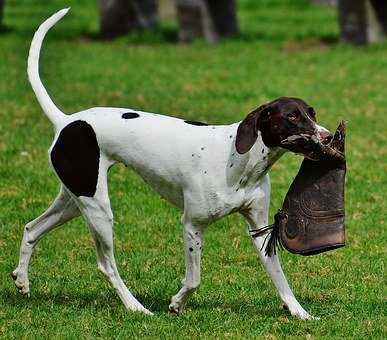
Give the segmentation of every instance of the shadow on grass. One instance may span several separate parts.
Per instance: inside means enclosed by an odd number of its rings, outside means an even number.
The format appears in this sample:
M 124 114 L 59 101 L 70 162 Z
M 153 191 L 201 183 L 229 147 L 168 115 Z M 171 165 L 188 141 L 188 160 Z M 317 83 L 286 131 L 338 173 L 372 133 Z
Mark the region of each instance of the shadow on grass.
M 43 308 L 45 307 L 50 308 L 51 304 L 69 306 L 75 306 L 81 308 L 93 307 L 97 310 L 99 309 L 103 310 L 108 305 L 116 307 L 119 301 L 115 301 L 110 294 L 100 294 L 92 292 L 66 292 L 46 293 L 38 291 L 36 292 L 32 292 L 30 296 L 24 296 L 18 293 L 15 288 L 15 291 L 5 290 L 0 293 L 0 299 L 6 304 L 10 306 L 15 306 L 19 307 L 24 306 L 31 306 Z
M 249 317 L 260 315 L 268 316 L 276 318 L 282 316 L 290 316 L 290 313 L 282 307 L 278 301 L 270 300 L 260 302 L 262 303 L 255 304 L 250 300 L 233 299 L 229 299 L 226 301 L 222 301 L 211 299 L 209 299 L 204 302 L 199 303 L 196 301 L 191 301 L 188 306 L 188 309 L 202 312 L 207 313 L 211 313 L 215 310 L 225 313 L 241 315 L 245 315 Z
M 283 317 L 293 318 L 290 313 L 288 308 L 274 295 L 269 297 L 271 298 L 263 297 L 258 300 L 248 299 L 226 299 L 228 300 L 210 299 L 206 298 L 205 301 L 199 303 L 193 299 L 189 303 L 189 309 L 194 310 L 201 310 L 210 313 L 215 309 L 224 311 L 225 312 L 251 316 L 258 315 L 274 318 Z M 304 309 L 312 315 L 320 318 L 334 316 L 338 309 L 345 308 L 345 304 L 338 301 L 336 297 L 327 298 L 321 301 L 311 298 L 305 297 L 298 300 Z
M 286 34 L 280 33 L 276 33 L 265 31 L 244 31 L 246 32 L 241 32 L 233 37 L 226 38 L 231 40 L 245 42 L 260 42 L 258 41 L 280 43 L 292 39 L 298 41 L 313 39 L 322 43 L 331 44 L 338 42 L 338 36 L 331 34 L 327 34 L 323 35 L 314 33 L 304 34 L 297 36 L 290 36 Z
M 283 45 L 285 49 L 301 50 L 305 49 L 330 47 L 338 44 L 339 40 L 337 36 L 333 35 L 324 35 L 320 36 L 316 35 L 297 37 L 290 39 L 285 35 L 270 35 L 263 32 L 242 32 L 235 36 L 221 39 L 217 45 L 228 42 L 245 43 L 279 43 Z M 131 45 L 146 45 L 175 44 L 190 45 L 190 43 L 181 43 L 178 39 L 178 32 L 176 28 L 166 27 L 160 27 L 151 31 L 135 31 L 121 37 L 112 40 L 104 39 L 95 31 L 86 31 L 76 38 L 86 42 L 106 42 L 123 41 Z M 205 42 L 203 38 L 198 38 L 191 42 L 200 41 L 209 45 L 215 45 L 210 43 Z
M 40 291 L 32 292 L 30 297 L 20 295 L 16 290 L 5 289 L 0 294 L 0 300 L 5 305 L 16 307 L 25 307 L 45 309 L 51 309 L 52 305 L 73 307 L 83 309 L 92 309 L 98 312 L 103 312 L 107 308 L 119 312 L 124 311 L 123 306 L 117 295 L 112 290 L 105 294 L 96 292 L 68 292 L 70 291 L 51 293 L 47 293 Z M 207 297 L 200 303 L 193 298 L 188 301 L 187 308 L 187 313 L 191 312 L 207 312 L 211 313 L 215 310 L 244 315 L 256 315 L 257 313 L 272 316 L 270 317 L 290 316 L 289 312 L 282 308 L 279 302 L 274 299 L 257 304 L 253 304 L 252 301 L 230 299 L 227 301 Z M 168 293 L 140 295 L 136 293 L 136 298 L 148 309 L 156 313 L 168 314 L 168 308 L 170 300 Z
M 51 309 L 53 305 L 74 307 L 80 309 L 91 309 L 97 312 L 103 312 L 107 308 L 121 314 L 124 308 L 119 298 L 112 289 L 107 292 L 81 291 L 83 292 L 65 291 L 49 293 L 40 291 L 32 292 L 30 297 L 20 295 L 16 290 L 7 289 L 0 292 L 0 300 L 5 305 L 16 307 L 38 307 L 42 309 Z M 290 313 L 286 307 L 274 296 L 271 298 L 264 297 L 258 301 L 253 299 L 236 299 L 228 298 L 224 300 L 214 297 L 205 296 L 199 301 L 194 297 L 189 300 L 187 306 L 187 315 L 191 312 L 200 312 L 213 313 L 214 311 L 242 315 L 264 315 L 272 318 L 285 317 L 291 317 Z M 170 297 L 168 292 L 151 292 L 148 294 L 135 294 L 136 298 L 148 309 L 155 313 L 168 314 L 168 308 L 170 301 Z M 335 313 L 338 307 L 336 297 L 324 299 L 324 301 L 319 301 L 307 297 L 299 300 L 302 306 L 313 315 L 320 317 L 327 317 Z M 378 306 L 381 311 L 382 306 Z
M 1 25 L 0 26 L 0 34 L 4 34 L 11 33 L 14 31 L 14 28 L 9 26 Z
M 178 33 L 176 28 L 166 27 L 159 27 L 152 30 L 147 31 L 143 30 L 134 31 L 122 36 L 115 39 L 108 39 L 104 38 L 96 31 L 84 31 L 80 37 L 86 40 L 93 41 L 107 42 L 111 41 L 120 40 L 124 40 L 133 45 L 138 44 L 147 44 L 174 43 L 178 43 Z
M 108 307 L 115 310 L 119 310 L 123 309 L 123 305 L 118 297 L 112 289 L 105 293 L 86 291 L 81 292 L 65 291 L 48 293 L 40 291 L 31 292 L 31 296 L 24 296 L 18 293 L 16 290 L 5 289 L 0 294 L 0 300 L 5 305 L 17 307 L 28 307 L 51 308 L 52 305 L 58 305 L 74 307 L 85 309 L 89 309 L 91 308 L 97 311 L 103 311 Z M 155 295 L 140 295 L 136 294 L 136 298 L 147 308 L 155 312 L 168 312 L 169 298 L 167 294 L 161 297 L 159 294 Z
M 332 36 L 325 36 L 327 37 L 313 38 L 295 39 L 287 40 L 282 43 L 282 50 L 289 52 L 294 52 L 312 50 L 325 50 L 338 45 L 340 41 L 336 37 Z

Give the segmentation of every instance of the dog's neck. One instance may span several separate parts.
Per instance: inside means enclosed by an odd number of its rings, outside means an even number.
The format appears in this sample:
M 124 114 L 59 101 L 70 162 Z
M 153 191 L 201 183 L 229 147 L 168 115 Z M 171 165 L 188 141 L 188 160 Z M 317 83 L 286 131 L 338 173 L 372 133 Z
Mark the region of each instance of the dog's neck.
M 259 179 L 263 177 L 271 168 L 272 166 L 286 151 L 285 149 L 278 147 L 274 147 L 276 148 L 267 148 L 267 150 L 265 154 L 265 159 L 262 158 L 257 160 L 254 165 L 251 172 L 250 173 L 247 181 L 251 183 L 257 183 Z
M 258 185 L 261 178 L 269 171 L 272 166 L 287 150 L 280 147 L 274 147 L 270 148 L 265 145 L 262 140 L 261 136 L 259 135 L 256 142 L 249 152 L 243 155 L 243 160 L 240 165 L 238 176 L 238 180 L 240 185 L 249 186 L 253 186 Z

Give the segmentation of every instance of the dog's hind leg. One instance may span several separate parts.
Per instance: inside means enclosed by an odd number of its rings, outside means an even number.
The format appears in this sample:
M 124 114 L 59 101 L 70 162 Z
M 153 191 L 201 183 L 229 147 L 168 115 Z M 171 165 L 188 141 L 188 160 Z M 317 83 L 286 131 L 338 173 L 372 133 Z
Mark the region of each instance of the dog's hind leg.
M 305 311 L 297 300 L 292 291 L 283 272 L 277 255 L 270 256 L 266 256 L 264 247 L 262 247 L 265 241 L 266 234 L 262 236 L 253 238 L 251 239 L 258 253 L 259 257 L 267 272 L 276 287 L 281 299 L 292 315 L 302 319 L 316 319 L 306 311 Z M 270 181 L 267 175 L 262 181 L 261 189 L 258 194 L 255 200 L 251 205 L 249 210 L 243 213 L 249 224 L 249 230 L 256 230 L 264 227 L 268 225 L 268 217 L 270 197 Z
M 34 220 L 28 223 L 25 227 L 23 238 L 21 243 L 19 263 L 17 268 L 13 271 L 12 276 L 15 281 L 15 284 L 21 294 L 29 294 L 28 268 L 30 259 L 35 245 L 43 236 L 53 229 L 80 215 L 79 209 L 70 195 L 62 185 L 58 195 L 50 207 L 40 216 Z
M 85 218 L 91 232 L 96 248 L 98 269 L 105 275 L 115 289 L 127 309 L 134 311 L 139 311 L 147 314 L 151 314 L 130 292 L 119 275 L 115 261 L 113 245 L 113 216 L 110 205 L 110 201 L 108 196 L 107 177 L 107 173 L 108 167 L 112 164 L 101 159 L 99 170 L 97 190 L 93 197 L 87 197 L 83 196 L 76 198 L 77 202 L 82 214 Z

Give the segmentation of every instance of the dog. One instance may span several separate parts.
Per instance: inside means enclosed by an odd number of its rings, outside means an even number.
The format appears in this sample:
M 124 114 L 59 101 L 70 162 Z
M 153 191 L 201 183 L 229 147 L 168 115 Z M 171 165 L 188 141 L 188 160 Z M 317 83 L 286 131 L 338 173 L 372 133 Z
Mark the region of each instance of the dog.
M 281 97 L 252 111 L 243 121 L 229 125 L 211 125 L 145 112 L 122 108 L 93 108 L 70 115 L 62 113 L 51 99 L 39 77 L 39 54 L 45 35 L 70 9 L 64 9 L 54 14 L 40 25 L 33 38 L 28 59 L 28 77 L 36 97 L 55 130 L 55 136 L 49 152 L 49 161 L 61 184 L 59 194 L 49 208 L 40 216 L 26 225 L 21 245 L 19 263 L 12 276 L 20 293 L 29 295 L 28 265 L 35 245 L 48 232 L 70 220 L 81 215 L 85 218 L 95 243 L 98 269 L 107 277 L 128 310 L 152 314 L 130 292 L 118 273 L 113 251 L 113 216 L 108 195 L 107 172 L 115 163 L 120 162 L 132 168 L 163 197 L 183 211 L 182 217 L 186 270 L 181 289 L 172 298 L 169 307 L 170 312 L 181 314 L 190 295 L 200 286 L 200 267 L 203 233 L 208 225 L 225 216 L 237 212 L 245 217 L 249 230 L 260 229 L 268 224 L 270 189 L 269 168 L 288 150 L 308 157 L 309 150 L 304 144 L 280 144 L 294 135 L 312 136 L 324 140 L 331 138 L 329 131 L 316 123 L 314 109 L 299 98 Z M 272 280 L 284 304 L 293 316 L 303 319 L 313 318 L 299 303 L 292 292 L 284 275 L 277 255 L 266 256 L 263 249 L 264 236 L 251 239 L 265 268 Z

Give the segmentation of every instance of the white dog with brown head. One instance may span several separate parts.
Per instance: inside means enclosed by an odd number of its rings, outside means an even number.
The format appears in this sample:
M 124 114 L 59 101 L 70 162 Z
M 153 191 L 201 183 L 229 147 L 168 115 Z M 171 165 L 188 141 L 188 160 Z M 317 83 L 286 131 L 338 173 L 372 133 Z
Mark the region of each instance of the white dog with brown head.
M 116 290 L 127 309 L 151 314 L 130 292 L 118 274 L 113 251 L 113 216 L 108 195 L 107 176 L 108 169 L 119 161 L 131 167 L 164 198 L 182 210 L 186 265 L 186 271 L 182 287 L 172 299 L 169 308 L 172 313 L 181 313 L 190 294 L 197 289 L 200 283 L 200 266 L 203 232 L 209 224 L 231 213 L 239 212 L 247 219 L 249 229 L 260 229 L 268 224 L 270 192 L 270 182 L 267 172 L 286 150 L 283 141 L 294 135 L 306 135 L 321 139 L 329 138 L 330 132 L 316 124 L 314 109 L 298 98 L 280 98 L 260 107 L 251 113 L 241 122 L 229 125 L 209 125 L 156 114 L 121 108 L 94 108 L 68 115 L 60 111 L 50 98 L 40 79 L 38 70 L 40 49 L 45 35 L 49 29 L 67 13 L 67 8 L 53 15 L 40 26 L 32 41 L 28 62 L 28 74 L 32 87 L 43 110 L 54 126 L 55 137 L 49 152 L 50 163 L 62 185 L 58 196 L 49 208 L 39 217 L 26 225 L 21 247 L 19 264 L 12 275 L 20 293 L 29 294 L 28 267 L 33 248 L 40 239 L 52 229 L 80 215 L 87 221 L 96 246 L 98 267 L 107 277 Z M 305 319 L 312 318 L 301 306 L 293 294 L 283 273 L 277 255 L 266 256 L 262 248 L 264 236 L 252 239 L 263 265 L 277 289 L 282 300 L 292 315 Z M 308 156 L 308 147 L 292 143 L 291 151 Z

